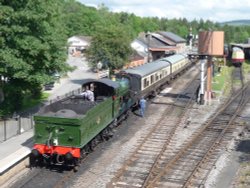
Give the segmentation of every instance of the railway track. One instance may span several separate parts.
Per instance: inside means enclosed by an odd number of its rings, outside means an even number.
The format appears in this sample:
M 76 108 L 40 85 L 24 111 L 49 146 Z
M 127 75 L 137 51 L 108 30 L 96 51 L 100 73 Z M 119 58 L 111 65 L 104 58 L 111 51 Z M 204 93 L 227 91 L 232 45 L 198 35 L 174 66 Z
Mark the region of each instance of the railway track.
M 237 124 L 235 120 L 246 104 L 249 100 L 250 93 L 250 89 L 249 84 L 238 91 L 233 98 L 229 101 L 205 124 L 201 130 L 194 135 L 192 137 L 173 158 L 164 164 L 158 164 L 158 172 L 153 174 L 146 179 L 142 187 L 202 187 L 211 169 L 213 168 L 216 161 L 220 154 L 233 137 L 234 130 Z
M 64 171 L 62 170 L 60 174 L 60 169 L 58 170 L 54 169 L 50 169 L 45 167 L 45 168 L 32 169 L 29 173 L 31 174 L 29 176 L 24 179 L 19 181 L 11 186 L 14 187 L 26 187 L 24 188 L 34 187 L 34 185 L 39 184 L 38 188 L 39 187 L 52 187 L 57 188 L 66 186 L 68 181 L 72 180 L 77 174 L 72 171 L 74 170 L 69 170 Z M 179 102 L 174 104 L 174 103 L 168 104 L 170 103 L 164 103 L 164 105 L 171 106 L 177 106 L 175 112 L 171 112 L 171 110 L 167 111 L 165 115 L 167 115 L 167 113 L 175 113 L 176 115 L 181 114 L 178 110 L 182 111 L 185 107 L 184 102 L 180 102 L 181 100 L 187 102 L 191 98 L 190 94 L 197 89 L 193 88 L 188 91 L 186 90 L 184 94 L 175 97 L 179 98 Z M 90 157 L 91 159 L 91 152 L 89 156 L 88 154 L 82 161 L 83 162 L 89 158 Z M 180 118 L 174 118 L 173 122 L 174 121 L 176 121 Z M 158 135 L 155 135 L 155 139 L 156 137 Z M 154 103 L 158 103 L 156 102 L 151 102 Z M 165 120 L 166 122 L 166 117 Z
M 166 103 L 168 105 L 163 114 L 159 120 L 153 127 L 149 133 L 142 139 L 137 147 L 130 157 L 119 170 L 116 175 L 111 181 L 108 185 L 108 187 L 142 187 L 142 186 L 147 178 L 151 174 L 157 173 L 158 169 L 158 164 L 169 160 L 178 152 L 178 148 L 174 147 L 175 146 L 175 142 L 173 138 L 177 129 L 179 125 L 187 123 L 188 115 L 188 109 L 193 105 L 195 96 L 195 92 L 199 84 L 199 80 L 197 80 L 197 76 L 195 76 L 195 79 L 190 81 L 187 85 L 183 92 L 177 95 L 176 100 L 172 104 Z M 164 104 L 164 102 L 158 102 L 158 104 Z
M 239 88 L 244 86 L 244 77 L 243 73 L 242 66 L 238 67 L 235 67 L 233 71 L 232 72 L 232 77 L 231 75 L 232 80 L 231 83 L 232 81 L 231 88 L 231 93 L 235 93 Z
M 198 187 L 203 186 L 212 168 L 214 167 L 215 163 L 227 144 L 234 138 L 235 128 L 238 124 L 235 120 L 246 104 L 249 100 L 250 92 L 249 86 L 244 86 L 243 77 L 241 74 L 241 69 L 238 69 L 242 86 L 241 90 L 234 92 L 234 97 L 220 108 L 216 114 L 212 115 L 210 119 L 180 147 L 177 147 L 173 144 L 174 140 L 174 133 L 179 124 L 182 123 L 185 116 L 185 110 L 178 108 L 176 104 L 170 108 L 166 109 L 165 114 L 169 114 L 173 119 L 165 118 L 170 122 L 166 125 L 163 116 L 149 134 L 143 139 L 141 143 L 108 185 L 108 187 Z M 188 101 L 185 106 L 187 108 L 191 106 Z M 159 134 L 154 130 L 159 128 Z M 179 115 L 180 119 L 176 120 Z M 179 110 L 179 114 L 175 112 Z M 166 137 L 161 137 L 162 134 Z M 164 129 L 165 126 L 169 127 Z M 156 135 L 158 137 L 152 137 Z

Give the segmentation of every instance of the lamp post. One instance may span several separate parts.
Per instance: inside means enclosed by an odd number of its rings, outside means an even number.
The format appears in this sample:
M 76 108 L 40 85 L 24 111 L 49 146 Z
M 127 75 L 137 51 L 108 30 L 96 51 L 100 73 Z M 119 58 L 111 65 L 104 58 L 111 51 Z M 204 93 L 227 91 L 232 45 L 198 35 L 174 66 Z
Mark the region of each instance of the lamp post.
M 148 46 L 147 44 L 148 49 L 148 53 L 147 62 L 150 62 L 150 43 L 151 33 L 149 32 L 147 32 L 147 40 Z
M 98 77 L 99 80 L 100 78 L 100 71 L 102 68 L 103 64 L 99 61 L 97 64 L 97 69 L 98 73 L 97 71 Z

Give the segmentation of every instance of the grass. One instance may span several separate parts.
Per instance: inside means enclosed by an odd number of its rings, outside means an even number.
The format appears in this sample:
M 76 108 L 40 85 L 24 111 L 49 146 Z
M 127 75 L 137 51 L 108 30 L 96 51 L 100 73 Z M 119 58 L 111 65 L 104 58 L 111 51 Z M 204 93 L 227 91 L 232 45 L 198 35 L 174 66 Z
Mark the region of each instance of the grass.
M 239 172 L 241 172 L 238 175 L 238 182 L 237 186 L 240 187 L 249 187 L 250 181 L 250 167 L 249 169 L 250 163 L 248 162 L 243 162 L 245 163 L 241 164 L 241 167 Z
M 26 96 L 23 100 L 23 106 L 22 110 L 23 110 L 34 107 L 35 106 L 43 102 L 47 99 L 48 99 L 48 98 L 50 94 L 48 93 L 43 92 L 41 96 L 40 97 L 35 99 L 30 97 L 31 96 Z
M 244 75 L 248 74 L 250 71 L 250 61 L 248 60 L 247 60 L 243 63 L 243 67 Z
M 232 67 L 224 66 L 223 66 L 220 73 L 216 73 L 214 77 L 213 78 L 212 89 L 213 91 L 218 92 L 227 93 L 228 89 L 230 89 L 231 81 L 231 74 L 233 69 Z

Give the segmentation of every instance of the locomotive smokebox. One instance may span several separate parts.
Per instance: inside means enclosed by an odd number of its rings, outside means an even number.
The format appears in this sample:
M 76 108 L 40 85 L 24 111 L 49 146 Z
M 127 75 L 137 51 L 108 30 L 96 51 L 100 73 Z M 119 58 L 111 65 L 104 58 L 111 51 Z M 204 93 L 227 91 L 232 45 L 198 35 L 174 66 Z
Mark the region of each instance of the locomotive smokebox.
M 202 31 L 200 32 L 199 33 L 198 50 L 200 55 L 218 56 L 223 56 L 224 52 L 224 32 L 222 31 Z

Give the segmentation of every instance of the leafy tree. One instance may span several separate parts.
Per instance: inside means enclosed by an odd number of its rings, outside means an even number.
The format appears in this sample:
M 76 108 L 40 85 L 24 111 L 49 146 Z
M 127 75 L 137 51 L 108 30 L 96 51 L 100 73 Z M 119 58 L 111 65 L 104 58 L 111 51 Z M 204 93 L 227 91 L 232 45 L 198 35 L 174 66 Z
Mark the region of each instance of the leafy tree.
M 98 13 L 96 9 L 91 7 L 87 7 L 78 2 L 74 0 L 67 0 L 65 1 L 63 11 L 64 9 L 64 19 L 67 31 L 69 32 L 67 33 L 68 37 L 70 37 L 76 35 L 91 35 L 95 28 L 95 23 L 100 19 Z
M 122 26 L 112 26 L 106 27 L 100 26 L 94 36 L 93 36 L 90 48 L 87 51 L 87 58 L 93 67 L 96 67 L 97 63 L 101 62 L 106 66 L 112 70 L 119 68 L 120 68 L 127 63 L 129 56 L 132 52 L 130 45 L 130 40 Z
M 54 72 L 64 72 L 69 69 L 65 62 L 66 58 L 66 52 L 65 48 L 66 44 L 66 38 L 64 26 L 62 18 L 62 5 L 63 1 L 59 0 L 35 0 L 37 1 L 29 0 L 1 0 L 0 3 L 0 49 L 1 47 L 0 56 L 0 74 L 8 79 L 8 80 L 3 87 L 5 95 L 4 105 L 0 107 L 13 107 L 9 110 L 18 110 L 21 106 L 22 97 L 28 93 L 32 94 L 34 96 L 39 96 L 41 89 L 41 85 L 52 80 L 53 79 L 51 74 Z

